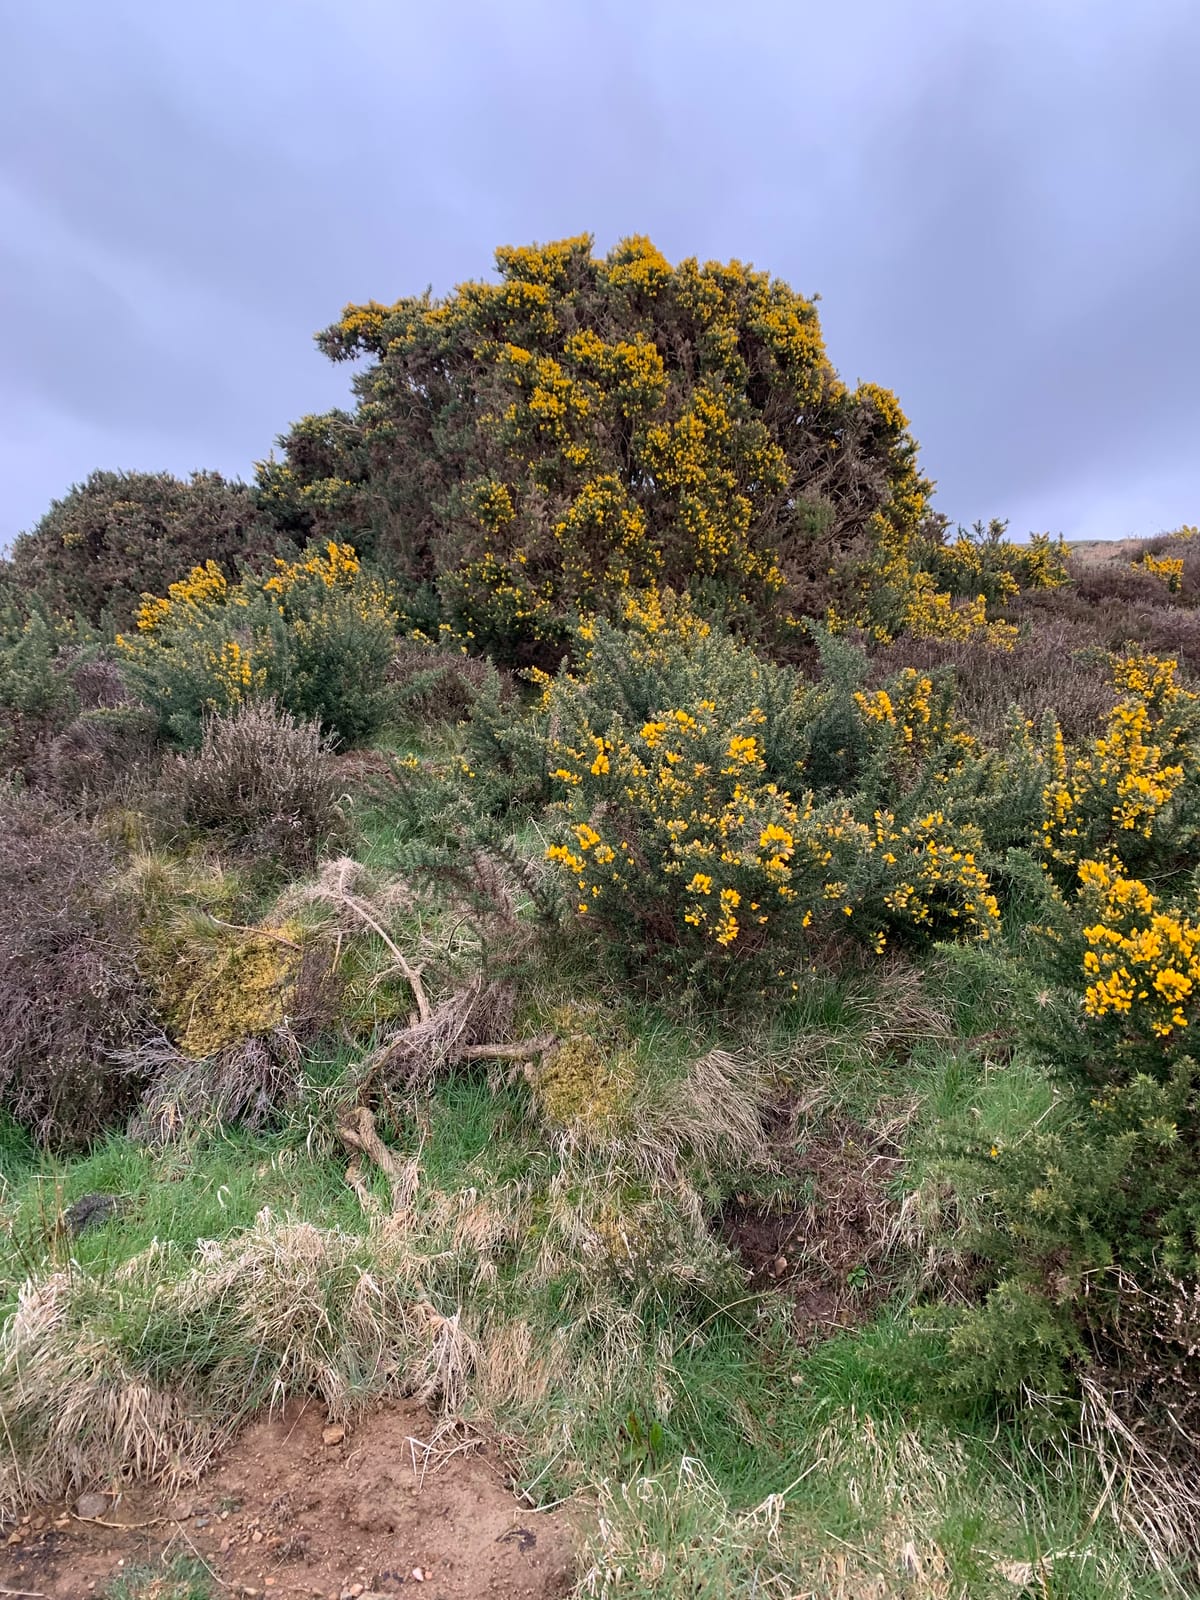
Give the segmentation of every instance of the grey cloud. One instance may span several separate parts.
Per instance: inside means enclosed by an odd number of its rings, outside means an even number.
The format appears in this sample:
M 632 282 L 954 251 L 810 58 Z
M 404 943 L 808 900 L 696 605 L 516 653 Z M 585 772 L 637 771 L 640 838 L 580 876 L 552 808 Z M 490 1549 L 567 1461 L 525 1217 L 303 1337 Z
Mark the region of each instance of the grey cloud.
M 486 274 L 494 246 L 590 229 L 604 248 L 625 232 L 649 232 L 669 255 L 740 255 L 821 296 L 829 351 L 845 374 L 895 386 L 912 419 L 945 511 L 961 520 L 1011 511 L 1027 525 L 1106 534 L 1197 518 L 1200 463 L 1188 458 L 1200 418 L 1200 332 L 1190 290 L 1200 237 L 1200 142 L 1189 107 L 1200 62 L 1200 12 L 1190 0 L 1015 0 L 985 9 L 948 0 L 865 0 L 834 10 L 771 0 L 513 0 L 503 8 L 478 0 L 423 6 L 396 0 L 212 0 L 203 7 L 45 0 L 7 13 L 0 73 L 0 276 L 8 330 L 0 349 L 0 406 L 38 431 L 37 448 L 8 453 L 0 540 L 27 524 L 79 474 L 92 440 L 100 465 L 247 470 L 295 415 L 344 400 L 347 375 L 316 357 L 309 337 L 350 299 L 379 298 Z

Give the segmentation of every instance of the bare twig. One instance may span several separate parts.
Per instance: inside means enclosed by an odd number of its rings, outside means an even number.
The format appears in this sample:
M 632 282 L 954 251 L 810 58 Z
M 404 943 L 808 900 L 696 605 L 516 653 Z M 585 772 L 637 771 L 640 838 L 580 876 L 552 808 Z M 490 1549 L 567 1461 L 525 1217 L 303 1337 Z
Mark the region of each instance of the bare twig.
M 348 861 L 339 878 L 337 893 L 342 903 L 373 931 L 383 942 L 392 954 L 400 971 L 410 985 L 418 1011 L 418 1017 L 421 1022 L 427 1022 L 431 1014 L 430 1006 L 421 981 L 422 966 L 413 967 L 366 904 L 349 890 L 346 883 L 348 867 L 354 864 Z
M 301 952 L 301 946 L 292 940 L 272 929 L 232 923 L 218 917 L 210 912 L 206 912 L 206 919 L 223 928 L 273 940 L 294 951 Z
M 164 1517 L 158 1517 L 144 1522 L 125 1524 L 105 1520 L 100 1518 L 82 1517 L 74 1513 L 70 1513 L 73 1519 L 83 1524 L 103 1527 L 120 1531 L 133 1531 L 159 1525 L 170 1520 Z

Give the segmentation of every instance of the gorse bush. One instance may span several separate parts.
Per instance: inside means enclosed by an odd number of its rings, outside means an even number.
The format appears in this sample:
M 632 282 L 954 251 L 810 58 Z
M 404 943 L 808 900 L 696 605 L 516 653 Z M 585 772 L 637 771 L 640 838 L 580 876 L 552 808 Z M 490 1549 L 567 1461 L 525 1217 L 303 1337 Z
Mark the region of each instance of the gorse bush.
M 12 551 L 12 573 L 20 588 L 68 618 L 78 614 L 94 625 L 107 618 L 118 627 L 131 622 L 145 590 L 161 590 L 193 565 L 210 560 L 225 565 L 269 566 L 271 556 L 286 543 L 257 510 L 254 491 L 211 472 L 194 474 L 187 482 L 166 473 L 123 473 L 98 471 L 53 505 L 35 529 L 18 537 Z
M 857 688 L 866 662 L 826 637 L 827 679 L 815 685 L 763 661 L 677 604 L 648 610 L 631 605 L 624 632 L 598 620 L 583 631 L 588 656 L 583 671 L 542 679 L 545 753 L 558 834 L 546 853 L 563 875 L 575 916 L 632 949 L 698 969 L 784 963 L 789 977 L 823 945 L 854 937 L 880 952 L 893 934 L 926 938 L 956 929 L 989 938 L 999 914 L 982 862 L 983 843 L 977 828 L 936 802 L 939 784 L 971 748 L 928 679 L 913 672 L 869 696 Z
M 330 739 L 315 723 L 301 721 L 268 700 L 247 702 L 226 713 L 209 717 L 198 749 L 175 757 L 164 767 L 159 789 L 172 816 L 185 825 L 222 837 L 249 854 L 287 867 L 311 864 L 320 846 L 336 834 L 345 821 L 339 803 L 342 787 L 332 755 Z
M 973 1393 L 992 1388 L 1015 1400 L 1030 1389 L 1056 1398 L 1071 1393 L 1073 1368 L 1134 1361 L 1137 1381 L 1154 1385 L 1178 1364 L 1179 1351 L 1144 1309 L 1180 1306 L 1200 1273 L 1200 1082 L 1193 1032 L 1200 1019 L 1200 902 L 1194 893 L 1167 901 L 1123 870 L 1117 857 L 1080 863 L 1077 889 L 1066 897 L 1054 891 L 1041 935 L 1028 950 L 1029 979 L 1041 986 L 1025 1032 L 1058 1084 L 1058 1099 L 1041 1122 L 1018 1138 L 959 1159 L 958 1180 L 976 1195 L 988 1222 L 970 1238 L 978 1262 L 992 1277 L 982 1304 L 960 1318 L 951 1343 L 952 1381 Z M 1160 1421 L 1173 1404 L 1195 1404 L 1186 1385 L 1158 1400 Z
M 1131 867 L 1147 866 L 1157 873 L 1193 863 L 1200 834 L 1200 774 L 1196 769 L 1196 748 L 1200 730 L 1200 697 L 1181 687 L 1177 662 L 1139 653 L 1117 659 L 1112 666 L 1112 685 L 1118 697 L 1098 738 L 1073 751 L 1057 736 L 1044 800 L 1043 845 L 1047 857 L 1060 871 L 1107 850 L 1117 850 Z
M 921 568 L 936 579 L 938 587 L 956 598 L 974 600 L 981 597 L 988 603 L 1004 602 L 1025 591 L 1059 588 L 1068 581 L 1067 549 L 1061 540 L 1055 541 L 1045 534 L 1035 535 L 1024 545 L 1006 539 L 1007 523 L 995 519 L 988 524 L 978 523 L 969 531 L 959 528 L 953 540 L 935 537 L 923 542 L 920 552 Z
M 1054 736 L 1037 753 L 1046 770 L 1040 834 L 1030 845 L 1027 881 L 1041 918 L 1022 942 L 1022 961 L 1031 998 L 1022 1020 L 1023 1037 L 1056 1084 L 1057 1098 L 1021 1137 L 982 1148 L 968 1134 L 956 1160 L 957 1182 L 973 1196 L 979 1220 L 970 1240 L 987 1287 L 980 1305 L 959 1318 L 951 1343 L 951 1381 L 974 1393 L 990 1388 L 1017 1400 L 1031 1388 L 1047 1396 L 1069 1395 L 1080 1369 L 1114 1370 L 1122 1396 L 1154 1395 L 1147 1417 L 1177 1431 L 1194 1427 L 1196 1398 L 1180 1367 L 1193 1287 L 1200 1276 L 1200 1072 L 1195 1031 L 1200 1022 L 1200 904 L 1196 875 L 1196 808 L 1200 795 L 1200 732 L 1194 695 L 1180 686 L 1175 662 L 1137 654 L 1112 662 L 1115 703 L 1096 737 L 1072 749 Z
M 870 382 L 848 389 L 828 364 L 814 302 L 742 263 L 668 262 L 647 238 L 631 237 L 600 258 L 587 235 L 552 244 L 497 251 L 498 283 L 466 283 L 442 301 L 425 296 L 348 307 L 318 341 L 332 359 L 372 358 L 356 380 L 359 410 L 302 419 L 284 440 L 285 458 L 259 468 L 260 502 L 287 535 L 350 541 L 415 590 L 438 595 L 444 616 L 462 636 L 506 662 L 550 664 L 562 654 L 580 615 L 619 616 L 626 591 L 659 585 L 688 591 L 746 632 L 787 650 L 798 618 L 828 616 L 886 633 L 905 627 L 959 637 L 987 628 L 983 581 L 960 608 L 920 552 L 941 540 L 906 419 L 893 395 Z M 986 567 L 1038 579 L 1054 562 L 1008 550 L 990 550 Z
M 73 676 L 87 655 L 72 627 L 52 619 L 43 610 L 4 602 L 0 596 L 0 764 L 9 769 L 20 768 L 41 744 L 63 728 L 71 719 L 79 703 Z
M 178 741 L 193 744 L 199 741 L 205 718 L 259 698 L 273 698 L 291 713 L 317 722 L 341 743 L 361 743 L 381 726 L 392 700 L 386 682 L 398 619 L 388 587 L 362 570 L 352 549 L 332 543 L 293 562 L 278 560 L 273 575 L 232 584 L 211 560 L 168 588 L 166 596 L 144 596 L 133 633 L 117 636 L 123 662 L 132 683 Z

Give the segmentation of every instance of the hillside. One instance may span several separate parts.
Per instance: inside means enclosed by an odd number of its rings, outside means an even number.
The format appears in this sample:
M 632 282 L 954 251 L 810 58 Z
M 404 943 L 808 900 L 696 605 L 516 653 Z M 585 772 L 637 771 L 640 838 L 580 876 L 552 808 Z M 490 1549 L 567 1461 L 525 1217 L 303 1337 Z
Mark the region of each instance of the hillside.
M 355 410 L 300 420 L 252 485 L 103 471 L 58 500 L 0 575 L 0 1224 L 0 1594 L 144 1600 L 277 1596 L 847 1597 L 1138 1600 L 1197 1592 L 1200 1121 L 1190 1033 L 1200 1018 L 1200 550 L 1191 528 L 1147 542 L 1073 547 L 941 524 L 896 398 L 832 372 L 811 302 L 739 264 L 670 264 L 638 238 L 598 261 L 587 239 L 499 254 L 496 282 L 348 310 L 320 339 L 333 359 L 358 358 Z

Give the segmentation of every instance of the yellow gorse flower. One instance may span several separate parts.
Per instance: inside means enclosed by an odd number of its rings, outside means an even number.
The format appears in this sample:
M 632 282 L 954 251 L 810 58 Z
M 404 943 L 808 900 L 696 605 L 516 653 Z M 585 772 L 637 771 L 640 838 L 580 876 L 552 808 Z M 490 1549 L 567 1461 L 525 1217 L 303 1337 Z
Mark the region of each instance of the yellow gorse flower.
M 1200 988 L 1200 921 L 1165 907 L 1143 882 L 1126 875 L 1117 857 L 1105 861 L 1085 860 L 1079 867 L 1079 896 L 1082 909 L 1096 918 L 1082 929 L 1086 946 L 1082 966 L 1088 982 L 1083 1002 L 1084 1011 L 1091 1017 L 1124 1016 L 1147 1027 L 1152 1035 L 1164 1039 L 1190 1025 L 1189 1008 Z

